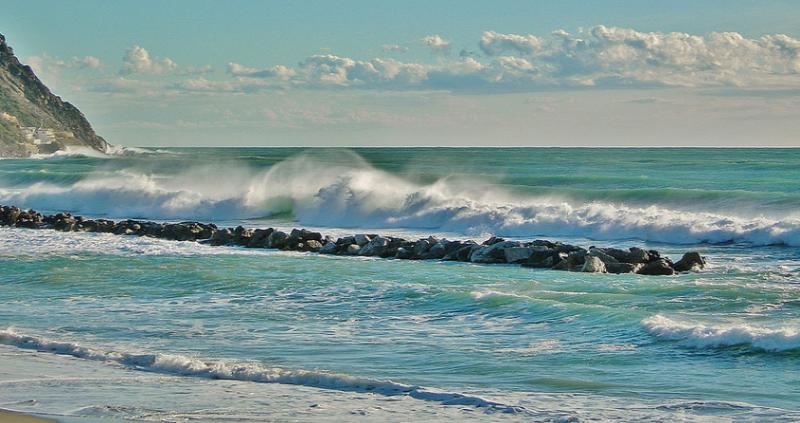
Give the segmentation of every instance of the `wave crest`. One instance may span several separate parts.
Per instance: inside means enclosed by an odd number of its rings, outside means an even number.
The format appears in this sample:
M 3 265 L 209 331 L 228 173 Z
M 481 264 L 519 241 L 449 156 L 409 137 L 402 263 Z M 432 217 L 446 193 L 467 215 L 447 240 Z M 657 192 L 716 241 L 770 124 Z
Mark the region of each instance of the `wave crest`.
M 800 350 L 800 331 L 796 328 L 787 328 L 775 329 L 753 326 L 745 324 L 709 325 L 676 321 L 660 315 L 656 315 L 643 320 L 641 324 L 647 332 L 661 339 L 674 341 L 678 341 L 687 346 L 700 349 L 721 348 L 741 346 L 748 347 L 756 351 L 777 352 Z

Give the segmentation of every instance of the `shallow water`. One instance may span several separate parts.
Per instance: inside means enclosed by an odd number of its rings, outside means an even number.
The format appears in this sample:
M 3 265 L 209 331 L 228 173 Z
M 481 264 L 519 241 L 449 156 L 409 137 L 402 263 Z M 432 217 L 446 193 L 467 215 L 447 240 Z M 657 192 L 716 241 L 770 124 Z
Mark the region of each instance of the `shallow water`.
M 670 277 L 581 274 L 506 266 L 352 258 L 222 247 L 109 235 L 0 228 L 0 362 L 0 407 L 73 416 L 224 420 L 214 409 L 235 409 L 239 416 L 259 420 L 269 413 L 299 420 L 365 415 L 379 420 L 437 419 L 630 420 L 796 420 L 800 418 L 800 261 L 797 208 L 800 184 L 794 173 L 800 154 L 794 150 L 435 149 L 316 150 L 304 153 L 293 149 L 195 149 L 117 158 L 64 157 L 32 161 L 0 160 L 0 202 L 45 210 L 65 209 L 96 216 L 210 220 L 223 224 L 314 226 L 339 235 L 363 228 L 412 236 L 440 235 L 478 239 L 490 233 L 526 239 L 545 237 L 589 245 L 650 246 L 676 258 L 691 248 L 702 252 L 712 264 L 701 272 Z M 108 380 L 137 379 L 136 394 L 108 390 Z M 21 383 L 19 375 L 10 366 L 46 373 Z M 181 389 L 198 399 L 178 408 Z M 327 413 L 308 414 L 310 403 L 322 404 Z M 64 388 L 76 386 L 88 394 L 77 397 Z

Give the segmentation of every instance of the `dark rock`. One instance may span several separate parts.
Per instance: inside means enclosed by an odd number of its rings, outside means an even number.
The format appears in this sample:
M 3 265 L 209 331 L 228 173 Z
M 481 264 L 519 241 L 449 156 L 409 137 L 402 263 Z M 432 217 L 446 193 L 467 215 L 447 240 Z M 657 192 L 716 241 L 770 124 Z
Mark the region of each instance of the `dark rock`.
M 566 258 L 554 266 L 554 269 L 561 270 L 575 271 L 580 270 L 586 261 L 587 253 L 582 250 L 578 250 L 572 252 L 568 254 Z
M 504 261 L 508 263 L 521 263 L 528 260 L 533 253 L 536 247 L 511 247 L 503 250 L 504 256 Z M 545 247 L 538 247 L 541 248 L 547 248 Z
M 384 258 L 395 257 L 398 251 L 401 247 L 413 248 L 413 244 L 411 242 L 401 238 L 389 238 L 389 243 L 384 250 L 379 256 Z
M 369 243 L 372 237 L 368 235 L 364 234 L 358 234 L 353 237 L 354 239 L 355 244 L 356 244 L 361 247 Z
M 215 246 L 230 245 L 234 243 L 234 235 L 233 231 L 229 228 L 225 228 L 214 233 L 210 240 L 210 244 Z
M 399 247 L 397 251 L 395 258 L 400 259 L 412 259 L 414 256 L 413 250 L 409 249 L 405 247 Z
M 522 266 L 534 268 L 552 268 L 562 261 L 567 255 L 566 253 L 562 253 L 552 248 L 542 247 L 544 248 L 534 248 L 534 250 L 527 260 L 522 263 Z
M 438 259 L 442 259 L 445 255 L 446 251 L 446 247 L 447 241 L 443 240 L 435 243 L 424 253 L 419 256 L 419 258 L 425 260 Z
M 696 268 L 703 269 L 707 261 L 697 252 L 686 252 L 679 261 L 674 264 L 674 270 L 678 272 L 683 272 L 692 270 Z
M 504 238 L 492 236 L 480 245 L 489 246 L 502 242 L 506 241 L 505 240 Z
M 268 237 L 267 246 L 270 248 L 280 249 L 284 247 L 289 237 L 285 232 L 277 230 L 273 230 Z
M 544 247 L 548 249 L 554 249 L 559 244 L 546 240 L 541 240 L 537 239 L 537 240 L 532 241 L 529 246 L 538 247 Z
M 233 244 L 235 245 L 244 246 L 248 245 L 253 234 L 254 230 L 249 228 L 245 228 L 241 225 L 233 228 Z
M 648 263 L 638 270 L 638 273 L 644 275 L 674 275 L 675 271 L 670 263 L 667 259 L 663 259 L 659 258 L 659 259 L 652 261 Z
M 476 251 L 483 247 L 474 242 L 470 241 L 460 248 L 455 252 L 455 260 L 462 262 L 469 262 L 471 257 L 475 251 Z
M 13 206 L 9 207 L 4 206 L 0 211 L 0 225 L 13 226 L 17 221 L 22 212 L 19 208 Z
M 56 215 L 55 220 L 53 224 L 53 229 L 58 231 L 67 232 L 72 231 L 75 229 L 77 221 L 71 214 L 67 213 L 60 213 Z
M 449 261 L 456 260 L 454 256 L 458 250 L 460 250 L 464 245 L 471 244 L 475 244 L 471 241 L 464 242 L 460 241 L 448 241 L 445 245 L 445 255 L 441 259 L 445 261 Z
M 623 273 L 635 273 L 644 265 L 637 263 L 624 263 L 619 262 L 615 263 L 606 263 L 606 270 L 610 273 L 620 274 Z
M 386 251 L 390 243 L 390 240 L 386 238 L 380 236 L 376 236 L 361 248 L 359 254 L 365 256 L 382 256 Z
M 559 243 L 555 243 L 553 249 L 557 252 L 561 253 L 570 254 L 574 252 L 582 252 L 586 254 L 587 250 L 581 247 L 576 246 L 568 244 Z
M 602 261 L 604 265 L 613 264 L 619 263 L 619 260 L 610 255 L 606 253 L 604 249 L 596 248 L 589 248 L 588 255 L 592 257 L 596 257 Z
M 179 241 L 194 241 L 200 239 L 207 239 L 211 238 L 216 230 L 216 226 L 202 224 L 198 222 L 182 222 L 174 224 L 164 224 L 162 229 L 158 231 L 158 225 L 152 222 L 140 223 L 139 228 L 135 231 L 141 235 L 156 234 L 160 233 L 161 238 Z M 247 233 L 252 237 L 252 230 L 248 230 L 249 232 L 243 230 L 239 232 L 242 242 L 240 245 L 246 245 L 243 234 Z M 249 235 L 246 240 L 249 242 Z
M 470 257 L 470 261 L 474 263 L 490 264 L 491 263 L 505 263 L 505 255 L 504 250 L 508 248 L 518 247 L 521 245 L 517 242 L 511 241 L 502 241 L 484 246 L 474 251 Z
M 412 253 L 414 258 L 420 258 L 424 254 L 430 249 L 431 245 L 430 241 L 427 239 L 420 239 L 414 244 Z
M 255 229 L 247 245 L 248 248 L 265 248 L 267 245 L 269 235 L 275 230 L 271 228 L 266 229 Z
M 320 254 L 336 254 L 338 245 L 334 242 L 329 242 L 325 244 L 322 247 L 319 251 Z

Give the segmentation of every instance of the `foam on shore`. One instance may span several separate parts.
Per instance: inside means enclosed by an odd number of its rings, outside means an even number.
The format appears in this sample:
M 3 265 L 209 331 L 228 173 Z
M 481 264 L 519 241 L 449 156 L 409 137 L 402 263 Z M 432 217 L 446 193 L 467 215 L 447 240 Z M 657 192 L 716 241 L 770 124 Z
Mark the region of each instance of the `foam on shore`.
M 386 396 L 406 396 L 421 400 L 436 402 L 446 405 L 470 406 L 484 409 L 488 412 L 519 413 L 527 412 L 525 408 L 492 401 L 477 396 L 399 383 L 387 380 L 378 380 L 354 376 L 318 371 L 263 366 L 259 363 L 222 360 L 206 360 L 179 354 L 143 353 L 107 350 L 83 346 L 73 342 L 47 339 L 43 337 L 21 334 L 12 329 L 0 330 L 0 343 L 8 345 L 90 360 L 113 363 L 139 370 L 174 375 L 214 379 L 244 381 L 258 383 L 274 383 L 296 385 L 335 390 L 373 393 Z

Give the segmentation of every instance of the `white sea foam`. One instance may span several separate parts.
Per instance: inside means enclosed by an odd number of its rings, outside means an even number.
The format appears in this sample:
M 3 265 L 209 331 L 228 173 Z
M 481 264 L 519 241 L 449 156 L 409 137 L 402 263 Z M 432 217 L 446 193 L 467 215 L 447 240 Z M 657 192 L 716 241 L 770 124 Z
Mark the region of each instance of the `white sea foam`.
M 475 236 L 489 233 L 505 236 L 543 236 L 578 237 L 602 240 L 629 239 L 685 244 L 704 242 L 744 242 L 760 245 L 782 244 L 800 246 L 800 219 L 793 217 L 746 217 L 699 211 L 675 210 L 663 205 L 639 206 L 592 201 L 586 202 L 551 196 L 526 196 L 512 193 L 487 182 L 447 178 L 428 184 L 420 184 L 373 167 L 354 154 L 323 164 L 305 155 L 288 159 L 260 173 L 230 164 L 216 167 L 193 167 L 175 176 L 134 169 L 103 171 L 71 184 L 41 183 L 23 187 L 0 187 L 0 202 L 48 210 L 68 210 L 79 213 L 120 217 L 223 220 L 291 214 L 300 224 L 344 228 L 410 228 Z
M 2 227 L 0 231 L 0 256 L 17 257 L 33 256 L 38 257 L 48 257 L 76 254 L 104 254 L 126 256 L 153 256 L 170 255 L 185 256 L 208 255 L 257 255 L 288 254 L 290 253 L 263 249 L 219 248 L 193 242 L 178 242 L 147 237 L 121 236 L 105 233 L 66 233 L 54 231 L 35 231 L 24 229 Z
M 68 146 L 65 148 L 52 153 L 34 154 L 28 158 L 42 160 L 69 157 L 112 158 L 122 156 L 144 155 L 151 154 L 163 154 L 172 153 L 166 150 L 158 149 L 151 149 L 139 147 L 129 147 L 118 145 L 108 145 L 106 151 L 102 152 L 89 147 Z
M 400 383 L 326 372 L 268 367 L 257 363 L 221 360 L 208 360 L 177 354 L 123 352 L 86 347 L 73 342 L 53 340 L 19 333 L 12 329 L 0 330 L 0 343 L 8 345 L 90 360 L 113 363 L 140 370 L 182 376 L 264 383 L 274 383 L 296 385 L 335 390 L 365 392 L 370 392 L 387 396 L 406 396 L 421 400 L 437 402 L 446 405 L 470 406 L 484 409 L 490 412 L 519 413 L 528 412 L 524 407 L 508 405 L 482 398 L 478 396 L 445 391 Z
M 498 299 L 502 300 L 519 299 L 530 299 L 530 297 L 522 295 L 492 290 L 486 291 L 472 291 L 470 294 L 471 297 L 477 300 L 491 300 Z
M 683 322 L 671 319 L 661 315 L 656 315 L 642 320 L 642 326 L 650 333 L 661 339 L 678 341 L 687 346 L 700 349 L 745 346 L 757 350 L 771 352 L 780 352 L 800 349 L 800 330 L 796 327 L 772 328 L 761 327 L 740 323 L 717 325 Z

